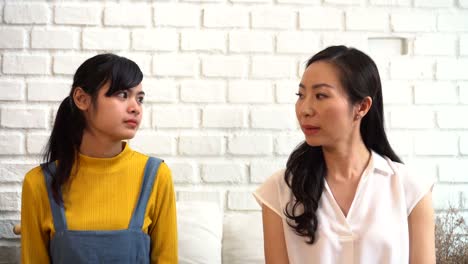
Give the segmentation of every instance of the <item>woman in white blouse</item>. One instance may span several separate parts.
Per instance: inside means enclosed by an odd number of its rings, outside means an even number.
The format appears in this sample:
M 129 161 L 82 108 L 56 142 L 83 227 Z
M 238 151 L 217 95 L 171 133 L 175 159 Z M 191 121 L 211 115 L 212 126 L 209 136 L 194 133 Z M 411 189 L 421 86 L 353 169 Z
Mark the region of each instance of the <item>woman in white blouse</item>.
M 430 179 L 409 173 L 389 144 L 384 129 L 384 116 L 381 83 L 377 68 L 372 59 L 359 50 L 342 46 L 333 46 L 321 51 L 309 60 L 298 89 L 296 107 L 296 114 L 306 141 L 298 146 L 289 157 L 285 170 L 279 171 L 267 179 L 253 195 L 262 206 L 265 257 L 268 264 L 275 263 L 377 263 L 381 264 L 424 263 L 435 263 L 434 226 L 431 192 L 433 183 Z

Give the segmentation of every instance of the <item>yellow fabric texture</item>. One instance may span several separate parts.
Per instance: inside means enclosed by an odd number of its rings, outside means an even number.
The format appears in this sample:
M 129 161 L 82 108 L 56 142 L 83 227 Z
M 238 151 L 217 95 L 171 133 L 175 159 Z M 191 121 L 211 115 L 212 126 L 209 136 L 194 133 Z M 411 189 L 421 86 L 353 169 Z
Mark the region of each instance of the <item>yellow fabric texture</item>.
M 79 154 L 78 170 L 62 188 L 67 225 L 69 230 L 112 230 L 127 229 L 140 193 L 147 156 L 133 150 L 126 143 L 123 151 L 117 156 L 110 158 L 93 158 Z M 27 173 L 23 182 L 21 216 L 21 255 L 23 264 L 36 263 L 50 263 L 49 254 L 49 243 L 55 232 L 45 181 L 41 168 L 38 166 Z M 151 263 L 177 263 L 177 235 L 176 208 L 174 188 L 170 170 L 164 162 L 160 165 L 147 206 L 142 230 L 151 236 Z

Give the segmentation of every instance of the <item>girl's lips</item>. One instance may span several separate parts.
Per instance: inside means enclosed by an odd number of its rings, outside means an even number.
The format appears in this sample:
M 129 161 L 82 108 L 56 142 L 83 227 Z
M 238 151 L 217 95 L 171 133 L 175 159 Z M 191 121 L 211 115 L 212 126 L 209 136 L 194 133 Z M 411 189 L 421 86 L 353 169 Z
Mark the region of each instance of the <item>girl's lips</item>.
M 126 120 L 125 123 L 130 126 L 133 127 L 137 127 L 138 124 L 136 120 Z

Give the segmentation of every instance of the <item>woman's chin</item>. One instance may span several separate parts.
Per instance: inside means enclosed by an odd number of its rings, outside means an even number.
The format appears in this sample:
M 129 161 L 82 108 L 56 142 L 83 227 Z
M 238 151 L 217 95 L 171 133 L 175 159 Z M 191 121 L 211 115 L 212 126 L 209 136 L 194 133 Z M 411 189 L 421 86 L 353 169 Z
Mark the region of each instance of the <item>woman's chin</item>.
M 315 140 L 307 139 L 306 137 L 305 141 L 309 146 L 313 147 L 317 147 L 322 146 L 321 142 L 317 141 L 319 140 Z

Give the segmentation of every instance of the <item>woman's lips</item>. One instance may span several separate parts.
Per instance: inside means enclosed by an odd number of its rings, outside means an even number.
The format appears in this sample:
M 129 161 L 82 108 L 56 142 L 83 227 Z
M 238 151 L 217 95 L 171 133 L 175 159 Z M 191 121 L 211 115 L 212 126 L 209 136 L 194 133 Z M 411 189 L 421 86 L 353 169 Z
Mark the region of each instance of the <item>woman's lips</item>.
M 307 125 L 302 125 L 301 128 L 304 134 L 307 135 L 314 135 L 318 133 L 320 129 L 320 127 Z

